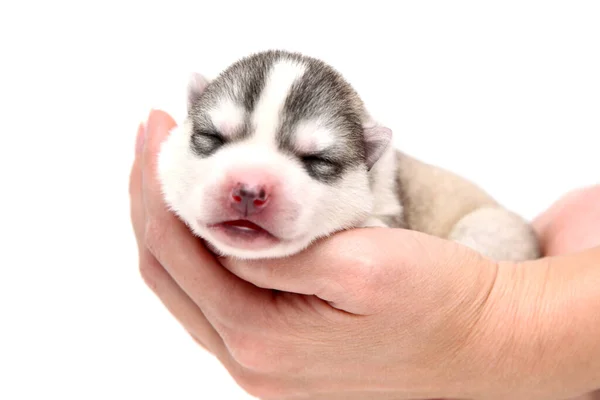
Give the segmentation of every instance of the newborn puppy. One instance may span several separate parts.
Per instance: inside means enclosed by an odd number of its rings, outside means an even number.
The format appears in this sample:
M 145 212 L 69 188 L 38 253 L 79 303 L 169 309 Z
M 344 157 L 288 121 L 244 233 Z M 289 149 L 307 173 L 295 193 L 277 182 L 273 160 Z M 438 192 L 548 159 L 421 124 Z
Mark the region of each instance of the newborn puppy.
M 265 51 L 248 56 L 234 63 L 211 82 L 199 74 L 193 75 L 188 87 L 188 116 L 164 142 L 159 155 L 158 172 L 166 202 L 196 235 L 206 240 L 221 255 L 250 259 L 285 257 L 301 251 L 317 239 L 339 231 L 356 227 L 383 227 L 412 229 L 457 241 L 497 260 L 522 260 L 539 257 L 538 241 L 528 223 L 503 207 L 472 183 L 448 171 L 419 161 L 391 146 L 392 131 L 372 118 L 357 93 L 341 75 L 323 61 L 300 54 L 283 51 Z

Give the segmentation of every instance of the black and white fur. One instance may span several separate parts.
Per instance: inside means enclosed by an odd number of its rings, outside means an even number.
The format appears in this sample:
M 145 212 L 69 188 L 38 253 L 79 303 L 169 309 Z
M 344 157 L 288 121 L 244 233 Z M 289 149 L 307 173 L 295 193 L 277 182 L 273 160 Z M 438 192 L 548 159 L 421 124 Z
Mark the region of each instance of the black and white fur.
M 358 95 L 337 71 L 320 60 L 296 53 L 281 51 L 266 51 L 248 56 L 234 63 L 211 82 L 195 73 L 188 86 L 188 116 L 164 141 L 159 158 L 159 176 L 167 204 L 191 229 L 221 254 L 243 258 L 284 257 L 301 251 L 317 239 L 353 227 L 382 227 L 414 229 L 463 243 L 494 259 L 514 261 L 539 257 L 538 241 L 528 223 L 499 205 L 479 188 L 462 178 L 440 168 L 423 163 L 393 148 L 390 129 L 377 123 L 370 115 Z M 231 191 L 244 182 L 250 187 L 268 188 L 269 205 L 250 216 L 231 201 Z M 254 231 L 242 228 L 222 229 L 221 222 L 245 218 L 268 232 L 269 238 L 257 238 Z

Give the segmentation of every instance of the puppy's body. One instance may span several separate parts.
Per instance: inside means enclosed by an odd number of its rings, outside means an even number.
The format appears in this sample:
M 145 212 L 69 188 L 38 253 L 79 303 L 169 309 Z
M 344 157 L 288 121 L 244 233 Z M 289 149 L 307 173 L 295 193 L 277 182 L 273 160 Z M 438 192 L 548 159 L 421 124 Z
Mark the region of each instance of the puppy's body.
M 391 184 L 402 208 L 401 218 L 395 215 L 384 215 L 379 217 L 388 227 L 403 228 L 420 231 L 432 235 L 453 240 L 470 247 L 490 258 L 500 261 L 516 261 L 539 258 L 540 254 L 538 239 L 528 222 L 518 215 L 505 208 L 479 187 L 465 178 L 437 166 L 426 163 L 396 149 L 392 149 L 393 159 L 380 165 L 375 169 L 389 169 L 394 171 L 395 182 Z
M 369 226 L 412 229 L 461 242 L 496 260 L 522 260 L 539 257 L 537 238 L 526 221 L 503 207 L 474 184 L 448 171 L 419 161 L 391 146 L 391 131 L 373 120 L 355 91 L 334 69 L 321 61 L 295 53 L 280 51 L 269 51 L 252 55 L 236 62 L 210 83 L 198 74 L 190 84 L 188 99 L 188 117 L 165 141 L 159 157 L 159 174 L 166 201 L 195 234 L 205 239 L 221 254 L 245 258 L 283 257 L 301 251 L 317 239 L 344 229 Z

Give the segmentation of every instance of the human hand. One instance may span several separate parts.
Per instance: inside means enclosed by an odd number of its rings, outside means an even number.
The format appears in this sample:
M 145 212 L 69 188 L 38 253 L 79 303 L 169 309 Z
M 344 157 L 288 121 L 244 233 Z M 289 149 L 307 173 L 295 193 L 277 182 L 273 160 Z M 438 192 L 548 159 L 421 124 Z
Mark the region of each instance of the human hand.
M 146 282 L 195 339 L 218 358 L 245 391 L 262 398 L 361 399 L 391 399 L 435 397 L 472 398 L 516 398 L 516 392 L 528 393 L 567 393 L 577 387 L 589 386 L 590 374 L 571 376 L 571 387 L 556 379 L 555 358 L 575 369 L 581 353 L 594 347 L 579 338 L 580 351 L 574 352 L 573 342 L 569 354 L 555 354 L 543 364 L 536 360 L 546 336 L 540 334 L 540 308 L 551 302 L 541 300 L 570 279 L 564 267 L 552 275 L 549 262 L 529 262 L 526 268 L 496 264 L 459 245 L 412 231 L 367 229 L 344 232 L 321 241 L 302 254 L 280 261 L 246 262 L 215 258 L 172 213 L 167 212 L 154 176 L 156 153 L 161 142 L 175 122 L 163 112 L 153 112 L 147 125 L 147 141 L 138 154 L 131 173 L 131 214 L 140 252 L 140 270 Z M 572 203 L 590 208 L 554 207 L 535 221 L 548 255 L 578 250 L 583 242 L 569 242 L 565 230 L 572 229 L 582 237 L 590 237 L 598 211 L 593 202 L 570 199 Z M 582 321 L 571 318 L 573 305 L 565 300 L 564 289 L 561 303 L 553 297 L 554 307 L 572 306 L 559 314 L 572 326 Z M 555 324 L 541 327 L 558 337 Z M 593 292 L 589 285 L 579 286 L 580 294 Z M 584 265 L 580 270 L 595 271 Z M 578 219 L 583 223 L 568 223 Z
M 145 143 L 139 146 L 130 179 L 131 215 L 140 253 L 140 268 L 143 278 L 170 311 L 197 341 L 216 356 L 242 388 L 255 396 L 266 399 L 320 398 L 327 399 L 474 397 L 478 393 L 489 393 L 490 388 L 480 386 L 479 374 L 489 368 L 489 360 L 474 358 L 478 347 L 478 323 L 496 275 L 497 265 L 462 246 L 416 232 L 373 228 L 347 231 L 318 242 L 301 254 L 282 260 L 245 262 L 228 259 L 217 260 L 180 220 L 166 209 L 155 177 L 156 157 L 160 144 L 175 123 L 167 114 L 155 110 L 147 121 Z

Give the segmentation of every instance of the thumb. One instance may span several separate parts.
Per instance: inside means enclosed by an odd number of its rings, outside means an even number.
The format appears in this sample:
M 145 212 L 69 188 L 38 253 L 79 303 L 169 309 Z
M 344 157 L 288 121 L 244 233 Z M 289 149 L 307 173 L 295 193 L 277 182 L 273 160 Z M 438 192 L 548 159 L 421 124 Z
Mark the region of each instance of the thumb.
M 219 258 L 222 265 L 237 276 L 261 288 L 271 289 L 299 294 L 316 296 L 337 308 L 355 314 L 371 314 L 385 303 L 385 288 L 395 285 L 394 291 L 415 277 L 411 275 L 411 271 L 418 270 L 416 277 L 422 276 L 424 270 L 431 267 L 431 263 L 439 262 L 431 257 L 435 252 L 430 247 L 435 249 L 436 239 L 423 234 L 400 229 L 380 228 L 369 228 L 344 231 L 313 243 L 309 248 L 295 255 L 285 258 L 258 260 L 243 260 L 231 258 Z M 437 249 L 447 248 L 438 244 Z

